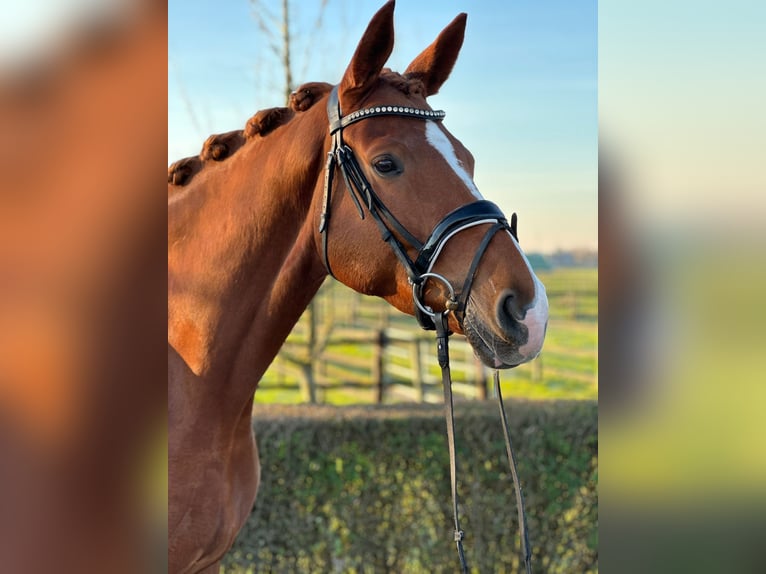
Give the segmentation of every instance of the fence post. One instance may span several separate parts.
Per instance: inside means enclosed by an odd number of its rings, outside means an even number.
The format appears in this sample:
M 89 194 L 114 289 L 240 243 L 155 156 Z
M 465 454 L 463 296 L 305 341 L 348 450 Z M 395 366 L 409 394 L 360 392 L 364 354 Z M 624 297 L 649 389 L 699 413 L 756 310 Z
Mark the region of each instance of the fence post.
M 386 337 L 384 329 L 379 329 L 373 345 L 373 354 L 372 375 L 373 381 L 376 386 L 377 393 L 376 400 L 378 404 L 382 404 L 384 397 L 384 350 L 386 343 Z
M 312 369 L 310 361 L 309 363 L 300 365 L 299 386 L 302 400 L 304 403 L 317 404 L 316 389 Z
M 541 353 L 533 362 L 533 371 L 532 375 L 533 381 L 537 382 L 541 382 L 543 379 L 543 356 Z
M 308 363 L 303 365 L 304 376 L 302 393 L 304 402 L 308 402 L 313 405 L 317 403 L 316 391 L 315 364 L 318 360 L 316 328 L 317 319 L 316 315 L 317 309 L 316 301 L 312 301 L 308 306 L 306 310 L 308 325 L 308 336 L 307 347 Z

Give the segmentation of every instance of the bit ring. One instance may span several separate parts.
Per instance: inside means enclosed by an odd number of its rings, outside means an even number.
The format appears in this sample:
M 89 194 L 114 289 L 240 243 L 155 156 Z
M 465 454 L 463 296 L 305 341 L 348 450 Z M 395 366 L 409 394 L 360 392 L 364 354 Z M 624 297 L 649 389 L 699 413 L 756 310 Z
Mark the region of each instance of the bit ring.
M 450 282 L 443 276 L 439 274 L 431 272 L 421 274 L 419 279 L 425 279 L 432 278 L 437 280 L 444 284 L 447 288 L 449 293 L 449 297 L 445 305 L 446 309 L 444 313 L 445 315 L 457 308 L 458 303 L 455 297 L 455 292 Z M 420 300 L 421 290 L 427 281 L 421 281 L 418 283 L 413 283 L 412 287 L 413 293 L 413 299 L 418 309 L 430 317 L 435 318 L 435 313 L 432 308 Z

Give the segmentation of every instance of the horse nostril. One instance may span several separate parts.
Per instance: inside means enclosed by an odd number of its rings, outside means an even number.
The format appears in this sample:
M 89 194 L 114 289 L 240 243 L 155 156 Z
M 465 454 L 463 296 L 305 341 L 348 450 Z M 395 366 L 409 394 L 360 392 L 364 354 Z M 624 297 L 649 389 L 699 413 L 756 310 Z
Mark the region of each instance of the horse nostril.
M 513 319 L 519 321 L 523 320 L 526 315 L 526 308 L 520 304 L 519 298 L 515 290 L 505 290 L 499 299 L 498 310 L 498 315 L 501 320 Z

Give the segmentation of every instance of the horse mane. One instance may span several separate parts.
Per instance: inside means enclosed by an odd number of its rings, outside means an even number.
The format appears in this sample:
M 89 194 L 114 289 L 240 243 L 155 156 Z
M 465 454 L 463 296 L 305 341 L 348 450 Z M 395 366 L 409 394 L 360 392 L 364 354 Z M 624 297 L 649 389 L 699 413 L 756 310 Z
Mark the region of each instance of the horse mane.
M 258 137 L 264 137 L 279 127 L 289 122 L 295 114 L 291 108 L 277 107 L 259 111 L 248 120 L 244 129 L 231 131 L 219 134 L 213 134 L 206 139 L 199 154 L 195 156 L 186 157 L 171 164 L 168 169 L 168 183 L 175 187 L 187 185 L 197 173 L 201 171 L 207 162 L 212 161 L 217 162 L 224 161 L 235 153 L 248 141 Z
M 333 85 L 325 82 L 309 82 L 301 85 L 289 95 L 289 107 L 275 107 L 261 110 L 247 120 L 244 129 L 231 131 L 219 134 L 213 134 L 206 139 L 199 154 L 181 159 L 171 164 L 168 169 L 168 182 L 171 186 L 169 193 L 173 188 L 187 185 L 197 173 L 201 171 L 208 162 L 221 162 L 232 156 L 250 140 L 265 137 L 278 128 L 290 122 L 296 114 L 305 112 L 332 90 Z M 380 80 L 399 90 L 406 95 L 418 95 L 425 96 L 425 87 L 419 79 L 405 76 L 386 68 L 380 72 Z

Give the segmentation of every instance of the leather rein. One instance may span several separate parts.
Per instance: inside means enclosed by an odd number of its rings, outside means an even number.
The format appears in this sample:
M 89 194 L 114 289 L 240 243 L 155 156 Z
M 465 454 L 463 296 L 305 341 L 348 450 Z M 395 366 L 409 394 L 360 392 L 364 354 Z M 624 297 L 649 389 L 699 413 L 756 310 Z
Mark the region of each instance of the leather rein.
M 510 226 L 501 210 L 491 201 L 479 200 L 460 207 L 447 214 L 434 228 L 428 238 L 422 243 L 402 225 L 374 191 L 359 164 L 352 149 L 343 140 L 343 128 L 365 119 L 382 116 L 396 116 L 440 122 L 446 115 L 444 111 L 398 106 L 376 106 L 360 109 L 346 116 L 341 113 L 337 84 L 329 95 L 327 107 L 332 144 L 326 160 L 323 197 L 319 231 L 322 236 L 322 251 L 327 272 L 335 279 L 330 264 L 328 250 L 328 239 L 331 217 L 331 203 L 335 172 L 340 171 L 349 195 L 353 201 L 361 219 L 365 219 L 365 209 L 378 227 L 383 241 L 388 244 L 406 272 L 413 291 L 414 310 L 416 318 L 423 329 L 436 331 L 437 357 L 442 373 L 448 441 L 455 532 L 454 537 L 463 573 L 469 573 L 462 544 L 464 533 L 460 526 L 458 510 L 457 475 L 454 430 L 454 413 L 451 386 L 448 339 L 452 333 L 448 327 L 448 314 L 453 311 L 461 327 L 471 288 L 480 262 L 494 235 L 501 230 L 509 231 L 517 240 L 517 216 L 513 213 Z M 480 225 L 489 225 L 470 266 L 460 293 L 456 294 L 454 289 L 446 278 L 432 271 L 434 264 L 448 241 L 461 231 Z M 499 373 L 495 370 L 494 379 L 495 392 L 499 402 L 508 459 L 511 468 L 518 510 L 522 552 L 527 574 L 531 574 L 531 556 L 523 497 L 518 478 L 508 422 L 500 390 Z M 443 311 L 435 311 L 423 302 L 423 290 L 428 278 L 443 283 L 449 294 Z M 418 254 L 412 259 L 403 241 Z

